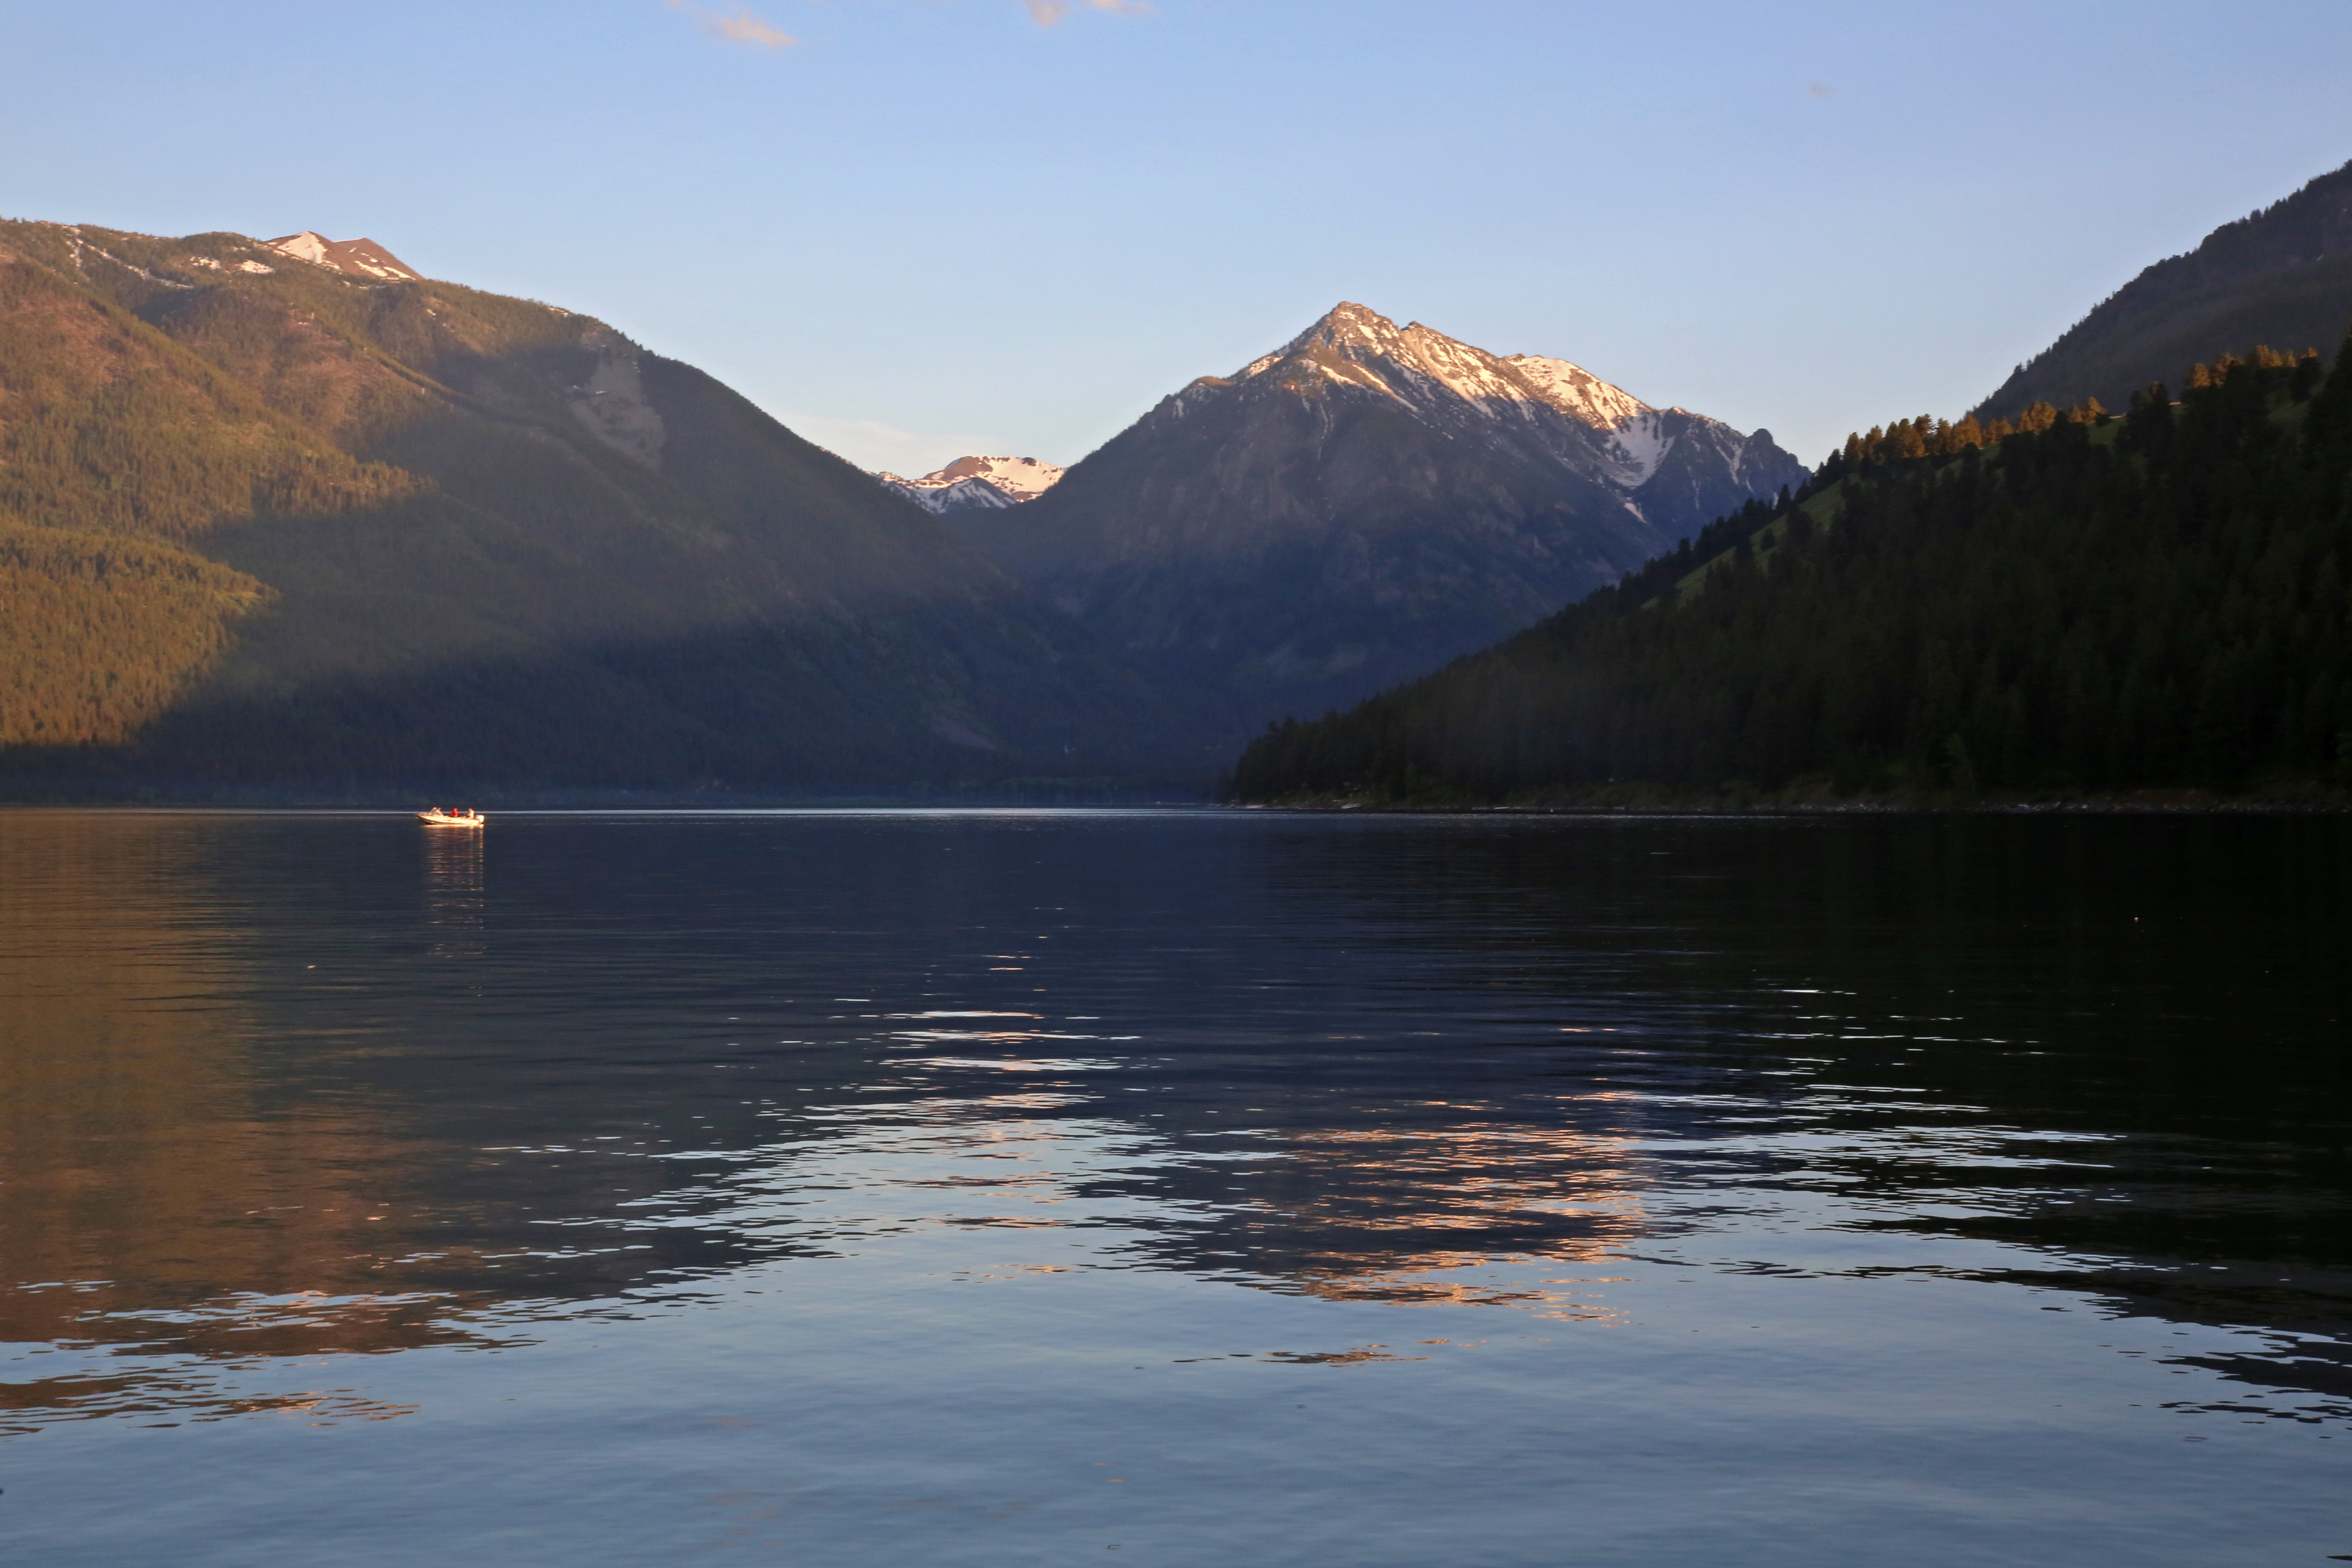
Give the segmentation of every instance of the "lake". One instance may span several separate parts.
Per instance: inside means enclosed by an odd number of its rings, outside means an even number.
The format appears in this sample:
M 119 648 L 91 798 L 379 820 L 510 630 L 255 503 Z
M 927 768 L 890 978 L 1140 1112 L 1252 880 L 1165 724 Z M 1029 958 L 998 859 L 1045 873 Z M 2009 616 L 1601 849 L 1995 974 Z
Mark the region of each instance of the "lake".
M 66 1564 L 1064 1564 L 1297 1565 L 2318 1563 L 2352 1551 L 2352 821 L 2323 817 L 1374 818 L 1209 810 L 504 813 L 471 835 L 395 814 L 16 810 L 0 814 L 0 1531 L 11 1561 Z

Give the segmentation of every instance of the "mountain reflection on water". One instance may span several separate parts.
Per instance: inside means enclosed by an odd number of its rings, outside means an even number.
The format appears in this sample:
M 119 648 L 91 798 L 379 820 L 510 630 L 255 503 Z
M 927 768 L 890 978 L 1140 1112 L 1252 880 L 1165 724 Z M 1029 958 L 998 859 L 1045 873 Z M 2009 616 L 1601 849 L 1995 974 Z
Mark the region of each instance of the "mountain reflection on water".
M 0 816 L 0 1337 L 15 1345 L 0 1421 L 18 1435 L 103 1416 L 148 1425 L 278 1411 L 314 1423 L 403 1416 L 419 1402 L 369 1393 L 368 1354 L 528 1349 L 564 1321 L 635 1322 L 708 1308 L 724 1285 L 962 1233 L 964 1249 L 928 1288 L 951 1292 L 1055 1273 L 1144 1270 L 1328 1302 L 1491 1311 L 1496 1333 L 1632 1322 L 1631 1270 L 1874 1280 L 1935 1273 L 2017 1293 L 2063 1291 L 2112 1316 L 2231 1330 L 2171 1358 L 2248 1390 L 2244 1410 L 2307 1424 L 2352 1416 L 2346 1036 L 2352 827 L 2336 819 L 1356 820 L 1233 813 L 514 814 L 478 834 L 433 834 L 394 816 L 24 811 Z M 1379 1338 L 1218 1348 L 1215 1355 L 1332 1364 L 1428 1358 L 1459 1341 L 1403 1321 Z

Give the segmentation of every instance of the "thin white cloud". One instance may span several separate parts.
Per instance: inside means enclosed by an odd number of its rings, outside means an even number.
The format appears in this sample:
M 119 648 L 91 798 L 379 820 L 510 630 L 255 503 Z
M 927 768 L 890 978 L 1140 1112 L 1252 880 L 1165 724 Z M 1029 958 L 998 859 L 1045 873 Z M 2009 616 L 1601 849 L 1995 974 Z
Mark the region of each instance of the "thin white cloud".
M 774 50 L 796 45 L 800 40 L 757 16 L 747 4 L 735 5 L 730 15 L 713 12 L 686 0 L 666 0 L 667 8 L 688 13 L 705 33 L 741 47 Z
M 1070 16 L 1080 0 L 1022 0 L 1033 20 L 1042 26 L 1053 26 Z M 1154 14 L 1155 7 L 1142 0 L 1082 0 L 1083 4 L 1096 10 L 1119 16 L 1138 16 Z

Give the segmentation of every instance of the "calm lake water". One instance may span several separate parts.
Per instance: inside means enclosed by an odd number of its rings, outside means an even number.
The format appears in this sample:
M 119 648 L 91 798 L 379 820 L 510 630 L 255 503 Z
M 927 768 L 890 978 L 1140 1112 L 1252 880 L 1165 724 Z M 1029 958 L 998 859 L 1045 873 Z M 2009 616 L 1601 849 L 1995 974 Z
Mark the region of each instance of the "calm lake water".
M 1243 1568 L 1595 1564 L 2284 1564 L 2352 1553 L 2352 822 L 2315 819 L 1374 820 L 1203 811 L 499 815 L 481 836 L 435 833 L 399 815 L 16 811 L 0 832 L 0 1556 L 41 1564 L 1181 1564 Z

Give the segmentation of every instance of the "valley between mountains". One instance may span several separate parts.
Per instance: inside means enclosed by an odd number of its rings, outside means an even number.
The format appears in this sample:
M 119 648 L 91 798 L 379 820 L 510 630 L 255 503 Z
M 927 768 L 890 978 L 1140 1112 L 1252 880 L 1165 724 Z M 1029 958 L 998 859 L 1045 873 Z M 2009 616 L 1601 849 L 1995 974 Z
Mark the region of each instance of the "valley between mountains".
M 1241 793 L 1254 799 L 1456 801 L 1617 798 L 1953 800 L 2158 787 L 2332 796 L 2352 784 L 2352 362 L 2321 354 L 2352 320 L 2352 165 L 2146 271 L 1959 421 L 1909 416 L 1855 437 L 1812 469 L 1759 431 L 1640 398 L 1566 359 L 1488 350 L 1347 301 L 1246 365 L 1193 379 L 1067 469 L 1036 456 L 968 455 L 919 477 L 866 473 L 801 438 L 724 385 L 587 316 L 425 277 L 373 239 L 148 235 L 51 222 L 0 222 L 0 789 L 18 799 L 1094 799 Z
M 65 225 L 16 222 L 0 227 L 0 553 L 11 601 L 0 762 L 19 791 L 691 791 L 711 794 L 1206 789 L 1251 730 L 1299 706 L 1352 701 L 1517 629 L 1637 562 L 1716 509 L 1805 476 L 1778 447 L 1681 410 L 1654 410 L 1563 361 L 1496 357 L 1348 305 L 1234 376 L 1201 378 L 1068 473 L 1033 459 L 970 457 L 917 481 L 858 473 L 692 368 L 648 352 L 593 319 L 421 277 L 377 242 L 207 235 L 168 239 Z

